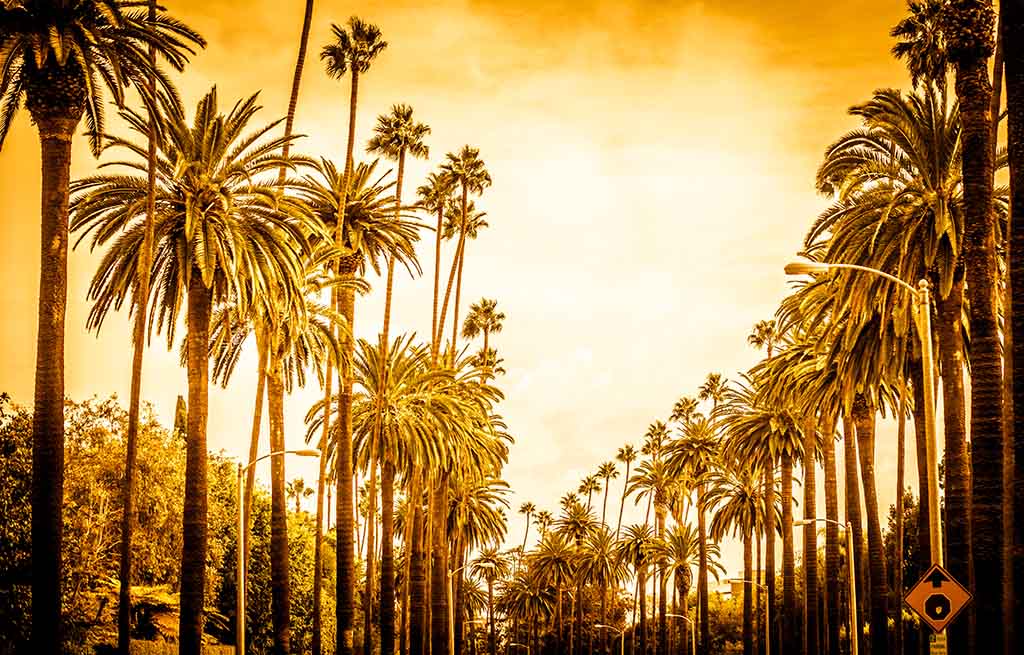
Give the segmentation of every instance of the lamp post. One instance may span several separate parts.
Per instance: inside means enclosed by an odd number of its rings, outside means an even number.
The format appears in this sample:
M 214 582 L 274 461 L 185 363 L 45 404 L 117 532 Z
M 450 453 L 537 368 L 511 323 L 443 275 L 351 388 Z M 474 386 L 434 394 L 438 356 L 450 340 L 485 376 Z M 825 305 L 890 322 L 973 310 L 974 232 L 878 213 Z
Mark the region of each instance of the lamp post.
M 620 630 L 611 625 L 601 624 L 595 624 L 594 627 L 597 628 L 608 629 L 619 632 L 620 644 L 620 655 L 624 655 L 624 634 L 626 629 L 624 628 Z
M 526 650 L 527 655 L 529 654 L 530 650 L 530 649 L 529 645 L 518 642 L 511 642 L 507 645 L 510 647 L 514 646 L 522 648 L 525 648 Z
M 692 655 L 696 655 L 696 626 L 693 620 L 688 617 L 688 616 L 670 613 L 666 613 L 666 617 L 680 618 L 685 620 L 690 623 L 691 649 Z
M 930 557 L 932 563 L 942 565 L 943 561 L 938 493 L 938 472 L 935 424 L 935 407 L 934 364 L 930 308 L 931 304 L 929 285 L 925 279 L 920 280 L 916 289 L 906 282 L 886 272 L 863 266 L 848 264 L 801 261 L 787 264 L 784 269 L 787 275 L 822 273 L 834 269 L 847 269 L 869 273 L 892 281 L 910 293 L 913 299 L 913 315 L 922 349 L 923 392 L 924 400 L 929 523 Z
M 247 541 L 246 527 L 244 523 L 243 509 L 245 500 L 244 495 L 243 477 L 250 468 L 262 460 L 275 456 L 281 456 L 288 454 L 311 457 L 319 457 L 321 453 L 316 449 L 300 449 L 273 452 L 258 458 L 244 466 L 239 462 L 237 469 L 238 510 L 237 523 L 236 582 L 236 638 L 235 651 L 236 655 L 244 655 L 245 649 L 245 580 L 244 559 L 245 545 Z
M 732 582 L 737 582 L 754 585 L 759 588 L 759 591 L 764 590 L 766 594 L 765 621 L 766 621 L 764 633 L 765 649 L 765 654 L 770 653 L 770 649 L 769 640 L 771 615 L 770 612 L 771 604 L 770 600 L 767 596 L 768 591 L 767 586 L 751 580 L 739 579 L 731 579 Z
M 812 519 L 793 520 L 793 527 L 810 525 L 819 522 L 835 524 L 844 530 L 846 534 L 848 565 L 848 583 L 850 596 L 849 603 L 849 615 L 850 629 L 849 634 L 851 655 L 858 655 L 858 645 L 860 633 L 860 627 L 857 623 L 856 616 L 857 598 L 856 589 L 855 566 L 856 557 L 853 542 L 853 533 L 851 523 L 848 521 L 844 524 L 834 520 L 825 518 L 816 518 Z
M 454 646 L 454 608 L 453 606 L 455 597 L 454 582 L 454 575 L 465 569 L 469 565 L 464 565 L 447 573 L 448 614 L 448 630 L 449 654 L 454 655 L 455 651 Z

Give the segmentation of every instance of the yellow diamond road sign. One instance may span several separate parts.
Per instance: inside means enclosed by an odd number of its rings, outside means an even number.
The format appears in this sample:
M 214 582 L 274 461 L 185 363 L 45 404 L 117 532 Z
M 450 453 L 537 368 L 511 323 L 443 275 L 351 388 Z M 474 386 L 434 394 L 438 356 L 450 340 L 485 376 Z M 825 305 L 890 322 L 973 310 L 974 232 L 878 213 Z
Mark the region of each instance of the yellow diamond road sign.
M 957 615 L 970 601 L 972 597 L 969 591 L 960 584 L 941 566 L 934 564 L 921 579 L 905 596 L 906 603 L 936 632 L 942 632 Z

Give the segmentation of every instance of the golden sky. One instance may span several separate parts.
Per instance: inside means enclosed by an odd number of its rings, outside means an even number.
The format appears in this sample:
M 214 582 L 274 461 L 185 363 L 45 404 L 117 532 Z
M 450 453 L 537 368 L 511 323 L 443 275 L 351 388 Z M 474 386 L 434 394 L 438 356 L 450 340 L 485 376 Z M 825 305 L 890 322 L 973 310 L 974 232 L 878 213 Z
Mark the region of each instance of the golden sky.
M 890 56 L 888 30 L 905 13 L 902 0 L 675 2 L 612 0 L 592 2 L 536 1 L 416 2 L 317 2 L 296 122 L 303 152 L 343 161 L 349 84 L 328 79 L 317 56 L 333 22 L 342 23 L 353 13 L 380 26 L 389 45 L 361 83 L 356 145 L 364 146 L 377 116 L 402 101 L 433 128 L 430 161 L 410 164 L 406 188 L 415 187 L 443 156 L 467 143 L 479 147 L 495 182 L 478 202 L 492 226 L 467 246 L 463 302 L 494 296 L 508 316 L 504 331 L 492 340 L 506 361 L 504 414 L 517 440 L 505 475 L 514 488 L 511 542 L 521 539 L 522 521 L 513 511 L 526 499 L 554 512 L 558 498 L 629 440 L 638 446 L 649 422 L 665 418 L 680 395 L 691 395 L 710 370 L 732 378 L 757 360 L 745 339 L 755 321 L 770 317 L 787 287 L 781 267 L 798 250 L 805 227 L 827 203 L 813 191 L 814 170 L 826 145 L 854 124 L 844 110 L 881 87 L 908 85 L 903 67 Z M 179 83 L 189 107 L 214 83 L 224 104 L 261 90 L 263 123 L 280 118 L 286 107 L 304 3 L 300 0 L 192 0 L 167 2 L 172 13 L 204 34 L 209 43 Z M 0 308 L 0 387 L 22 403 L 31 403 L 38 266 L 39 161 L 37 135 L 23 112 L 0 155 Z M 84 246 L 70 256 L 65 390 L 75 399 L 115 392 L 127 400 L 130 358 L 128 316 L 111 317 L 100 335 L 85 333 L 86 289 L 98 257 Z M 210 391 L 210 446 L 240 455 L 247 447 L 256 358 L 249 352 L 227 390 Z M 430 319 L 432 238 L 420 249 L 426 277 L 397 279 L 393 330 L 427 333 Z M 169 422 L 177 394 L 186 392 L 185 373 L 157 339 L 146 355 L 144 395 Z M 878 467 L 880 500 L 886 508 L 894 496 L 894 439 L 879 438 Z M 286 404 L 289 446 L 301 444 L 304 412 L 318 394 L 313 388 L 298 392 Z M 373 338 L 380 326 L 383 301 L 377 290 L 357 304 L 356 333 Z M 88 174 L 96 164 L 80 139 L 74 152 L 73 176 Z M 315 478 L 314 467 L 289 463 L 289 473 Z M 726 549 L 732 574 L 739 551 Z

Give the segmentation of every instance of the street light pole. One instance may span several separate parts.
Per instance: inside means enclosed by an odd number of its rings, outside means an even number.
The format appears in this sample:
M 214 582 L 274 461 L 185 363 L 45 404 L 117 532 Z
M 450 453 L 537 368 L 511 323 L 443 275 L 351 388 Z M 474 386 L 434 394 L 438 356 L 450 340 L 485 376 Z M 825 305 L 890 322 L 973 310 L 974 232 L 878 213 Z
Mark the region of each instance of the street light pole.
M 448 629 L 449 655 L 454 655 L 454 607 L 453 607 L 455 595 L 454 584 L 454 575 L 466 568 L 469 565 L 464 565 L 447 573 L 448 582 L 447 586 L 448 602 Z
M 244 564 L 244 555 L 247 536 L 244 521 L 243 509 L 245 500 L 244 495 L 243 476 L 250 468 L 259 462 L 270 457 L 288 454 L 311 457 L 319 457 L 321 453 L 316 449 L 300 449 L 273 452 L 258 458 L 244 466 L 239 462 L 237 468 L 237 484 L 238 506 L 237 529 L 236 564 L 236 615 L 235 630 L 236 634 L 235 655 L 245 655 L 245 614 L 246 586 Z
M 929 520 L 930 558 L 933 564 L 943 565 L 942 537 L 939 510 L 937 449 L 936 440 L 935 411 L 934 364 L 930 309 L 931 301 L 928 280 L 920 280 L 916 289 L 908 283 L 893 275 L 873 268 L 851 264 L 800 261 L 787 264 L 784 269 L 787 275 L 822 273 L 834 269 L 846 269 L 864 272 L 882 277 L 897 284 L 910 293 L 913 300 L 913 315 L 922 349 L 923 389 L 925 420 L 927 483 Z
M 690 623 L 691 649 L 692 655 L 696 655 L 696 626 L 693 620 L 684 615 L 670 613 L 666 613 L 666 617 L 681 618 Z
M 831 523 L 837 525 L 845 531 L 846 535 L 848 564 L 849 610 L 849 623 L 850 655 L 858 655 L 858 650 L 860 630 L 856 617 L 857 597 L 855 571 L 855 562 L 857 558 L 854 550 L 852 524 L 848 521 L 844 524 L 834 520 L 825 518 L 816 518 L 812 519 L 795 520 L 792 525 L 799 526 L 811 525 L 816 522 Z

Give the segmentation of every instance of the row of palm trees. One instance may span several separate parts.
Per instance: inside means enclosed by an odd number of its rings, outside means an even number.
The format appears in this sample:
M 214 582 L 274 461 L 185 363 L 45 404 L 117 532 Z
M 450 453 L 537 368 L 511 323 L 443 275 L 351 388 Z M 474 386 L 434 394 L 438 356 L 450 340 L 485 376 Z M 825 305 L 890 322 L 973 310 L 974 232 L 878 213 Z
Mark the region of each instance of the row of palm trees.
M 378 162 L 354 162 L 359 82 L 387 45 L 377 27 L 353 16 L 320 52 L 330 77 L 350 76 L 350 112 L 345 165 L 290 152 L 298 139 L 292 132 L 314 3 L 307 1 L 287 118 L 255 127 L 256 94 L 222 112 L 215 87 L 200 100 L 191 120 L 158 60 L 181 70 L 203 38 L 154 4 L 115 0 L 79 0 L 59 3 L 11 2 L 1 8 L 3 136 L 23 98 L 38 126 L 43 147 L 44 242 L 34 426 L 33 567 L 33 642 L 37 653 L 61 652 L 60 569 L 63 361 L 67 228 L 105 251 L 90 288 L 89 328 L 100 329 L 110 310 L 127 303 L 135 318 L 131 424 L 123 499 L 119 648 L 129 652 L 133 457 L 143 350 L 150 334 L 163 331 L 171 347 L 183 304 L 187 331 L 181 357 L 188 371 L 187 452 L 179 638 L 180 653 L 199 653 L 202 645 L 206 550 L 206 424 L 209 380 L 226 385 L 251 334 L 260 357 L 249 462 L 257 457 L 265 393 L 272 453 L 285 450 L 284 399 L 312 368 L 324 390 L 324 400 L 309 411 L 310 438 L 323 452 L 317 488 L 317 579 L 322 575 L 322 501 L 329 470 L 337 485 L 337 653 L 353 652 L 355 568 L 354 473 L 369 470 L 372 518 L 379 469 L 383 511 L 379 629 L 382 651 L 392 652 L 395 629 L 394 485 L 398 481 L 412 510 L 405 528 L 409 549 L 403 593 L 402 640 L 419 653 L 433 633 L 433 653 L 448 646 L 425 621 L 445 624 L 448 521 L 455 520 L 458 540 L 451 562 L 504 530 L 500 474 L 510 440 L 495 409 L 502 393 L 490 383 L 499 362 L 488 340 L 505 319 L 490 299 L 473 306 L 463 331 L 468 338 L 482 333 L 486 347 L 470 357 L 457 344 L 466 245 L 486 224 L 470 200 L 492 182 L 477 149 L 468 146 L 449 156 L 419 191 L 420 203 L 402 202 L 406 158 L 426 158 L 428 127 L 414 120 L 412 108 L 400 104 L 379 119 L 366 151 L 397 162 L 396 180 L 377 170 Z M 410 335 L 389 336 L 395 261 L 415 275 L 421 271 L 414 247 L 424 226 L 409 212 L 419 208 L 438 215 L 432 338 L 422 345 Z M 275 651 L 289 652 L 289 594 L 284 457 L 272 457 L 272 578 Z M 95 155 L 111 147 L 128 151 L 122 172 L 69 180 L 70 143 L 83 114 Z M 387 265 L 384 325 L 376 344 L 353 337 L 355 295 L 368 289 L 363 277 L 369 267 L 380 275 Z M 104 125 L 104 89 L 110 92 L 135 138 L 107 134 Z M 440 312 L 440 242 L 445 236 L 457 241 Z M 372 593 L 365 593 L 364 649 L 371 649 Z M 314 649 L 321 652 L 320 584 L 317 580 Z M 127 107 L 124 90 L 138 88 L 143 110 Z M 375 537 L 372 519 L 365 527 L 371 556 Z M 374 589 L 372 556 L 364 588 Z M 453 333 L 443 340 L 449 307 Z M 432 553 L 429 587 L 425 553 Z M 252 498 L 252 467 L 245 498 Z

